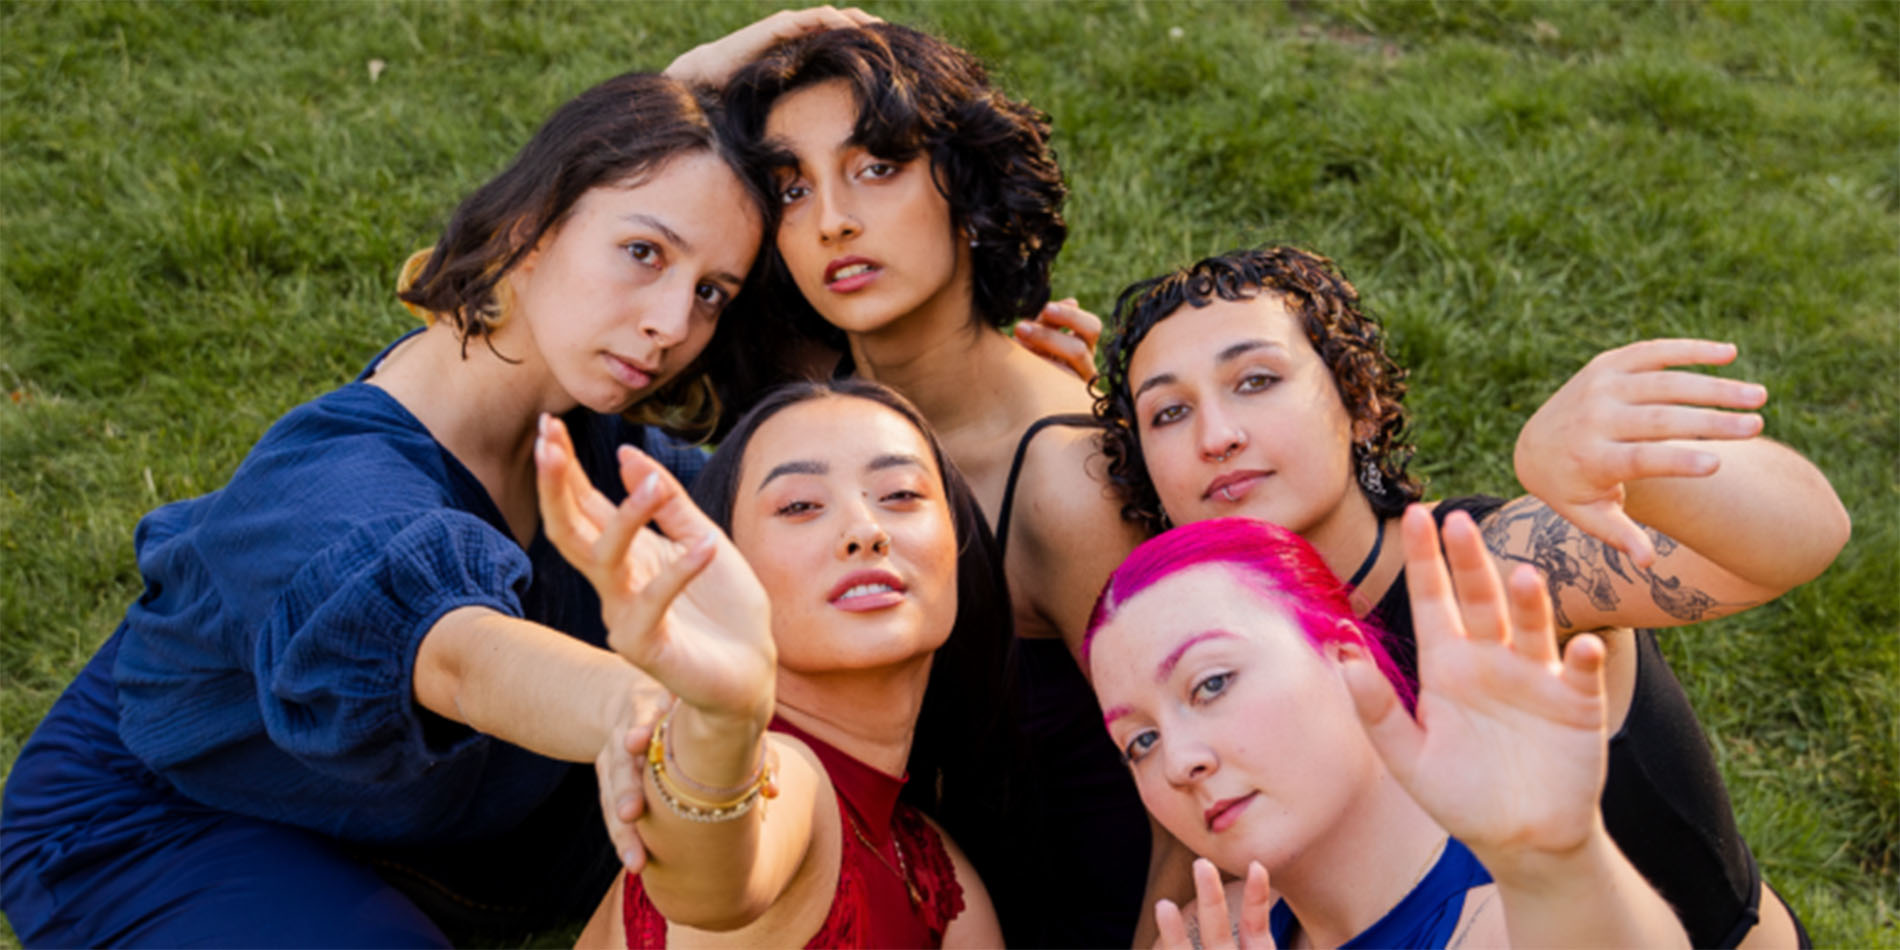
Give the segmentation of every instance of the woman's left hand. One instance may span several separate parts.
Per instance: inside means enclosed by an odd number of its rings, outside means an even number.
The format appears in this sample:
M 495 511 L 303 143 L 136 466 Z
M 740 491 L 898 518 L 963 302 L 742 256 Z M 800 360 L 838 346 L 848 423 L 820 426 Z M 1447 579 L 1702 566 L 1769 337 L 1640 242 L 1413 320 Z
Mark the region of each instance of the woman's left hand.
M 720 38 L 695 47 L 677 57 L 663 72 L 667 76 L 687 83 L 723 87 L 733 74 L 778 43 L 811 33 L 862 26 L 884 21 L 855 7 L 840 9 L 828 4 L 822 6 L 776 12 Z
M 1018 322 L 1014 328 L 1014 339 L 1027 350 L 1050 361 L 1080 377 L 1084 383 L 1091 383 L 1096 375 L 1095 356 L 1103 325 L 1098 316 L 1080 307 L 1075 297 L 1047 303 L 1034 318 Z
M 1417 634 L 1420 686 L 1416 718 L 1408 716 L 1384 676 L 1367 661 L 1347 662 L 1347 678 L 1367 733 L 1395 778 L 1444 829 L 1467 845 L 1494 874 L 1540 855 L 1567 854 L 1582 846 L 1600 826 L 1598 803 L 1607 767 L 1606 704 L 1602 641 L 1587 633 L 1572 638 L 1559 658 L 1549 598 L 1534 569 L 1521 565 L 1510 577 L 1508 599 L 1473 521 L 1460 511 L 1446 519 L 1442 560 L 1432 514 L 1416 505 L 1406 512 L 1402 526 L 1407 582 Z
M 1743 440 L 1759 434 L 1763 424 L 1759 414 L 1719 411 L 1727 409 L 1759 409 L 1766 401 L 1766 389 L 1758 384 L 1668 369 L 1677 365 L 1726 365 L 1738 355 L 1734 344 L 1692 339 L 1663 339 L 1637 342 L 1598 355 L 1543 404 L 1521 430 L 1513 457 L 1520 484 L 1570 523 L 1629 555 L 1638 566 L 1648 567 L 1656 557 L 1653 541 L 1623 510 L 1626 481 L 1660 477 L 1700 477 L 1714 474 L 1721 462 L 1715 454 L 1696 448 L 1694 440 Z
M 1259 862 L 1250 862 L 1242 890 L 1239 920 L 1232 919 L 1225 886 L 1218 870 L 1211 861 L 1201 857 L 1194 862 L 1193 872 L 1196 888 L 1194 907 L 1197 934 L 1191 936 L 1182 910 L 1170 900 L 1159 900 L 1155 908 L 1160 950 L 1275 950 L 1270 928 L 1272 893 L 1267 872 Z

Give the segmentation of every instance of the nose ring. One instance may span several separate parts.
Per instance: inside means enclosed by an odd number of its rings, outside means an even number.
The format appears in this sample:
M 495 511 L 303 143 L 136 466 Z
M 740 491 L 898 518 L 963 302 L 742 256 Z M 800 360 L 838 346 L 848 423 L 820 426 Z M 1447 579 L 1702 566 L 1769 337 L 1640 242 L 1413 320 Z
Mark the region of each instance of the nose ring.
M 874 540 L 871 546 L 874 553 L 880 556 L 888 556 L 890 549 L 890 540 L 888 536 L 880 534 L 878 538 Z

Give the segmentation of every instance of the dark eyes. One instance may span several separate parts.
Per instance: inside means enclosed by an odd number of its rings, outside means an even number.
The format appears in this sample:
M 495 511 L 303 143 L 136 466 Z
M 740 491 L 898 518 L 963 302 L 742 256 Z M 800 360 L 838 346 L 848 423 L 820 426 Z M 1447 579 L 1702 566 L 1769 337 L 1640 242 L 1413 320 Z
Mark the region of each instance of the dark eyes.
M 779 198 L 782 204 L 790 204 L 807 196 L 811 190 L 808 186 L 797 183 L 790 183 L 780 189 Z
M 625 245 L 625 250 L 629 257 L 639 263 L 650 266 L 656 266 L 660 255 L 660 250 L 656 244 L 644 241 L 635 241 Z
M 701 303 L 715 309 L 722 309 L 729 298 L 726 290 L 718 285 L 710 283 L 702 282 L 695 289 L 695 294 Z
M 875 179 L 888 177 L 894 174 L 899 170 L 899 166 L 893 163 L 884 161 L 873 161 L 864 167 L 859 173 L 861 177 L 871 178 Z
M 904 507 L 916 502 L 926 500 L 928 496 L 924 492 L 912 489 L 899 489 L 879 496 L 879 503 L 896 507 Z M 817 512 L 823 508 L 822 503 L 808 500 L 794 500 L 780 506 L 773 511 L 776 516 L 793 517 Z
M 1266 391 L 1279 381 L 1279 377 L 1272 373 L 1261 371 L 1254 371 L 1244 375 L 1234 384 L 1234 392 L 1243 395 L 1250 395 Z M 1186 418 L 1190 407 L 1181 403 L 1172 403 L 1157 409 L 1149 418 L 1150 428 L 1157 428 L 1172 424 Z

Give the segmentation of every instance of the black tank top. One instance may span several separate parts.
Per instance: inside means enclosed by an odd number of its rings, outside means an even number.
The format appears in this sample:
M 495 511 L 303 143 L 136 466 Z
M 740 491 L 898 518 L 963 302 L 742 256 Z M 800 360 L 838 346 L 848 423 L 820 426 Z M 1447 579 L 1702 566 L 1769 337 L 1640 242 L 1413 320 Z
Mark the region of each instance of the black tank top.
M 1607 831 L 1636 868 L 1676 910 L 1694 947 L 1733 948 L 1757 922 L 1761 875 L 1736 827 L 1732 807 L 1711 750 L 1685 692 L 1658 648 L 1653 630 L 1636 630 L 1637 666 L 1631 705 L 1621 727 L 1609 742 L 1608 774 L 1601 802 Z M 1410 679 L 1417 679 L 1416 639 L 1402 572 L 1371 613 L 1392 636 L 1393 659 Z M 1440 526 L 1453 511 L 1464 511 L 1480 522 L 1504 505 L 1504 498 L 1470 496 L 1440 501 L 1433 513 Z
M 1024 860 L 1034 862 L 1047 913 L 1044 932 L 1032 944 L 1050 947 L 1124 947 L 1131 946 L 1146 886 L 1151 850 L 1151 827 L 1131 774 L 1102 725 L 1099 707 L 1091 688 L 1061 638 L 1019 639 L 1020 685 L 1034 786 L 1042 791 L 1044 821 L 1035 840 L 1024 842 Z M 1015 492 L 1028 446 L 1038 433 L 1052 425 L 1097 428 L 1101 425 L 1089 414 L 1043 416 L 1026 428 L 1013 457 L 996 528 L 999 562 L 1006 557 Z

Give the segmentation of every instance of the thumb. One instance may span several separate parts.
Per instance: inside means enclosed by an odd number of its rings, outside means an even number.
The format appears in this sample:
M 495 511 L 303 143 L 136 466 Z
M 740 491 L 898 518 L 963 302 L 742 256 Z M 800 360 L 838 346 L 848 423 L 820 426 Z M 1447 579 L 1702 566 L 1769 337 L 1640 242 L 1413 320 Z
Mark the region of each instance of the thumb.
M 1355 657 L 1341 659 L 1342 672 L 1362 725 L 1370 741 L 1400 784 L 1408 788 L 1423 746 L 1424 732 L 1403 707 L 1392 685 L 1371 661 Z
M 1615 501 L 1603 500 L 1586 505 L 1553 509 L 1576 527 L 1626 555 L 1639 567 L 1649 567 L 1655 560 L 1654 546 L 1646 531 L 1629 517 L 1621 505 Z

